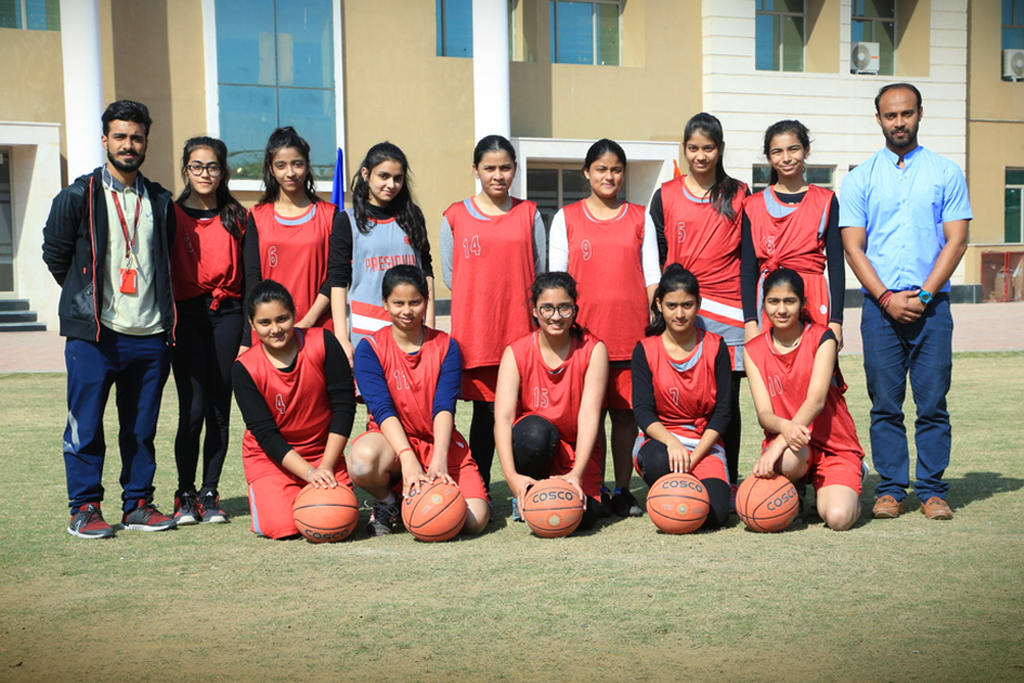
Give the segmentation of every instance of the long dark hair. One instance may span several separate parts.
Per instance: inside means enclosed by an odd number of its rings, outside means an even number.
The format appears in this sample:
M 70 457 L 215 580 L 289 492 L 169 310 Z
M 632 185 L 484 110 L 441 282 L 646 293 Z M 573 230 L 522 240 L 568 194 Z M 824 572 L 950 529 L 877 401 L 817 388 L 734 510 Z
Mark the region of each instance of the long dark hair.
M 718 118 L 705 112 L 694 115 L 687 123 L 684 132 L 684 144 L 696 133 L 702 134 L 711 140 L 714 145 L 718 148 L 719 154 L 715 170 L 715 182 L 710 191 L 709 197 L 714 210 L 731 222 L 736 216 L 736 212 L 733 206 L 733 201 L 740 187 L 739 182 L 727 174 L 724 168 L 724 156 L 725 148 L 723 128 Z
M 382 300 L 386 301 L 392 292 L 397 286 L 405 284 L 414 286 L 425 299 L 429 299 L 429 290 L 427 280 L 421 268 L 410 264 L 400 264 L 386 270 L 382 283 Z
M 791 132 L 798 140 L 803 147 L 806 153 L 810 153 L 810 132 L 808 128 L 798 120 L 784 120 L 776 122 L 765 131 L 763 152 L 770 165 L 770 158 L 771 142 L 776 136 Z M 778 181 L 778 174 L 774 167 L 771 166 L 769 185 L 775 185 Z
M 390 201 L 387 211 L 394 216 L 399 227 L 408 235 L 411 245 L 422 254 L 429 252 L 429 244 L 424 217 L 420 208 L 415 204 L 412 194 L 411 180 L 406 156 L 398 146 L 386 141 L 371 146 L 352 179 L 351 186 L 353 209 L 357 228 L 361 234 L 369 234 L 372 229 L 369 220 L 369 182 L 362 177 L 362 169 L 366 169 L 370 175 L 378 165 L 386 161 L 394 161 L 401 166 L 404 177 L 402 190 Z
M 664 317 L 657 304 L 669 293 L 681 290 L 699 299 L 700 295 L 699 283 L 695 275 L 678 263 L 673 263 L 666 268 L 653 295 L 651 306 L 653 317 L 651 324 L 645 329 L 645 336 L 649 337 L 661 335 L 667 327 Z
M 531 301 L 535 307 L 541 295 L 548 290 L 562 288 L 569 296 L 575 305 L 578 298 L 577 284 L 573 277 L 566 272 L 555 271 L 538 274 L 531 288 Z M 577 339 L 583 339 L 583 330 L 574 315 L 569 331 L 571 335 Z M 533 323 L 539 326 L 539 322 L 534 318 Z
M 280 186 L 273 173 L 273 159 L 277 152 L 285 148 L 291 148 L 298 151 L 306 163 L 305 192 L 311 202 L 316 203 L 319 199 L 315 192 L 315 181 L 310 160 L 310 147 L 306 140 L 299 136 L 293 127 L 288 126 L 275 129 L 269 138 L 266 146 L 262 171 L 264 187 L 264 192 L 257 204 L 274 203 L 280 196 Z
M 186 141 L 183 148 L 181 173 L 184 181 L 184 189 L 176 200 L 180 203 L 184 202 L 193 192 L 189 173 L 186 168 L 194 151 L 200 148 L 208 148 L 213 152 L 221 169 L 221 173 L 216 191 L 216 197 L 219 217 L 224 229 L 238 241 L 242 236 L 242 227 L 246 220 L 247 211 L 233 196 L 229 189 L 230 172 L 227 162 L 228 151 L 225 143 L 218 139 L 205 136 L 197 136 Z
M 295 317 L 296 310 L 292 296 L 283 285 L 271 279 L 265 279 L 258 282 L 246 297 L 245 306 L 247 316 L 250 320 L 255 317 L 256 309 L 262 304 L 269 303 L 275 301 L 279 302 Z

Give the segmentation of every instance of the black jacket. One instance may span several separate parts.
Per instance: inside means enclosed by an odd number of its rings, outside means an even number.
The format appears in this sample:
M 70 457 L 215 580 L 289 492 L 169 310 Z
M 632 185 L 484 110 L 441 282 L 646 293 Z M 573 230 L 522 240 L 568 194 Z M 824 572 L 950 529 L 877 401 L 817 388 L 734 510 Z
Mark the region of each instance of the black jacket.
M 103 296 L 104 278 L 96 274 L 96 268 L 102 269 L 106 261 L 109 223 L 102 179 L 103 166 L 79 178 L 54 198 L 43 234 L 43 260 L 62 290 L 58 309 L 61 336 L 97 340 L 100 332 L 99 312 Z M 153 256 L 157 271 L 155 275 L 156 300 L 169 341 L 173 341 L 175 313 L 170 267 L 170 252 L 175 236 L 176 226 L 172 194 L 158 184 L 143 178 L 153 211 L 154 231 Z

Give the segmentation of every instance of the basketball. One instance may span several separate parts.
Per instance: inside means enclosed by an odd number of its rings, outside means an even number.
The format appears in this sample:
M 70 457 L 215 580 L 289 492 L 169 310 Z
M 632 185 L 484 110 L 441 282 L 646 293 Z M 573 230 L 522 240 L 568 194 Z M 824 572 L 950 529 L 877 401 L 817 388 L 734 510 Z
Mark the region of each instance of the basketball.
M 737 493 L 736 510 L 739 517 L 750 530 L 763 533 L 771 533 L 785 530 L 797 516 L 799 509 L 799 498 L 795 488 L 788 478 L 780 475 L 772 478 L 748 477 L 740 486 Z
M 582 519 L 585 509 L 585 501 L 581 500 L 575 487 L 567 481 L 556 478 L 550 478 L 537 483 L 528 490 L 523 499 L 522 516 L 534 534 L 541 537 L 550 538 L 565 536 L 576 530 Z
M 436 482 L 425 486 L 403 500 L 401 511 L 404 526 L 416 539 L 426 542 L 436 542 L 449 540 L 460 532 L 467 518 L 468 508 L 465 499 L 457 486 L 443 482 Z
M 349 536 L 355 528 L 359 520 L 359 511 L 356 496 L 350 488 L 340 485 L 334 488 L 317 488 L 310 484 L 302 489 L 296 498 L 293 508 L 295 523 L 301 535 L 312 543 L 325 543 L 341 541 Z
M 696 530 L 702 526 L 710 511 L 709 496 L 702 482 L 692 475 L 684 473 L 670 473 L 658 479 L 648 492 L 647 499 L 647 512 L 656 527 L 664 533 L 675 534 L 686 534 Z

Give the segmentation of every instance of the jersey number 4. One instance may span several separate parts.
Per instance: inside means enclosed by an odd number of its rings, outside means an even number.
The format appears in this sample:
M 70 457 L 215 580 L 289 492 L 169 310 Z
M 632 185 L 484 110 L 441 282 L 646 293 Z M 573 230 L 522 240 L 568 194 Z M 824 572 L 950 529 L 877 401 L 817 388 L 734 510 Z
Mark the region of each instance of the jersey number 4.
M 480 256 L 481 252 L 480 240 L 478 235 L 473 235 L 471 238 L 462 240 L 465 254 L 465 258 L 469 258 L 471 254 L 476 256 Z

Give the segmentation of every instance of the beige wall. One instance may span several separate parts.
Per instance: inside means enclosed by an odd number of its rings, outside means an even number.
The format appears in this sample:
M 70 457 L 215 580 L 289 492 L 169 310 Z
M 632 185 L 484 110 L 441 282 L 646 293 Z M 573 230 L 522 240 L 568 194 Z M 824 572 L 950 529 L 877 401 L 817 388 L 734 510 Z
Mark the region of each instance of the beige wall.
M 967 174 L 974 217 L 970 230 L 971 244 L 997 246 L 972 246 L 965 258 L 965 274 L 968 283 L 979 283 L 982 251 L 1024 251 L 1024 245 L 1000 245 L 1004 238 L 1004 189 L 1006 168 L 1024 168 L 1024 84 L 1001 80 L 1002 68 L 1000 3 L 976 1 L 970 4 L 968 83 L 968 127 Z
M 839 0 L 806 0 L 806 30 L 807 40 L 805 48 L 805 67 L 807 72 L 826 73 L 836 73 L 840 68 L 840 56 L 837 47 L 840 42 L 841 4 Z
M 0 61 L 3 65 L 3 72 L 0 76 L 0 121 L 39 123 L 59 123 L 63 131 L 64 118 L 63 71 L 60 32 L 13 29 L 0 29 Z M 66 146 L 61 133 L 60 150 L 62 159 L 66 154 Z

